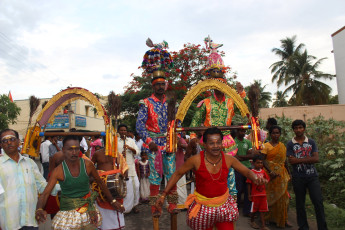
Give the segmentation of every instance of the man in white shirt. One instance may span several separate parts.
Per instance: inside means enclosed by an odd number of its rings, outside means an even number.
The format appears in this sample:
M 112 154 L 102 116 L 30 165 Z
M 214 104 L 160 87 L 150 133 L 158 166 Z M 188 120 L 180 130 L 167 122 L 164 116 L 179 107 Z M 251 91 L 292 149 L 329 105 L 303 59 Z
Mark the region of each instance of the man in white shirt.
M 53 137 L 46 137 L 45 141 L 41 143 L 40 150 L 41 157 L 43 169 L 43 176 L 47 181 L 47 179 L 49 172 L 49 146 L 52 144 L 51 139 Z
M 143 144 L 143 140 L 142 140 L 137 132 L 135 132 L 135 142 L 141 154 L 141 149 Z M 140 154 L 139 153 L 137 159 L 141 160 L 140 159 Z
M 135 166 L 135 156 L 139 155 L 140 151 L 135 143 L 134 139 L 127 137 L 127 126 L 123 124 L 118 126 L 118 131 L 120 135 L 118 138 L 118 152 L 122 153 L 126 160 L 128 167 L 128 179 L 130 179 L 126 182 L 127 188 L 127 194 L 124 199 L 124 203 L 125 213 L 129 213 L 132 209 L 136 214 L 138 211 L 136 207 L 139 203 L 139 196 L 140 198 L 139 189 L 139 182 L 138 177 L 136 173 Z
M 42 193 L 45 188 L 47 183 L 39 171 L 35 162 L 29 158 L 21 155 L 18 151 L 18 147 L 20 143 L 18 132 L 10 129 L 5 129 L 0 132 L 0 144 L 5 153 L 0 158 L 0 229 L 5 230 L 15 230 L 19 229 L 28 230 L 38 230 L 38 225 L 35 219 L 35 213 L 38 196 L 38 193 Z M 53 195 L 55 195 L 60 186 L 58 184 L 53 191 Z

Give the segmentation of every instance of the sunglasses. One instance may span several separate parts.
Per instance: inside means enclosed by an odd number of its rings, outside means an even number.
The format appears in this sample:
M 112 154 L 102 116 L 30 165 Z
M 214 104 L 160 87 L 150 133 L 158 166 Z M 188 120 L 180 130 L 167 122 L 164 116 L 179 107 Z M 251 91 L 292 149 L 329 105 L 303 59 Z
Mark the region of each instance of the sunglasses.
M 14 137 L 9 137 L 11 138 L 6 138 L 1 140 L 1 143 L 3 144 L 7 144 L 10 142 L 8 141 L 14 142 L 18 139 Z

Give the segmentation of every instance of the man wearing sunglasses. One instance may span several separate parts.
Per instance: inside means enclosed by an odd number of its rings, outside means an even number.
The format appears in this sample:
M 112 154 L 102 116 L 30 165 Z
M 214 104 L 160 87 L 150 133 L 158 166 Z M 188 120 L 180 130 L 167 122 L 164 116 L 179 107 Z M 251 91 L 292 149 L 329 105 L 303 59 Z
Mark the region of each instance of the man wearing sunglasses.
M 5 129 L 0 132 L 0 147 L 4 150 L 4 154 L 0 158 L 0 228 L 3 230 L 14 230 L 18 229 L 29 230 L 34 230 L 38 229 L 38 225 L 35 219 L 35 213 L 38 195 L 38 193 L 42 193 L 47 184 L 46 180 L 42 176 L 35 162 L 29 158 L 21 155 L 18 150 L 20 143 L 18 132 L 11 129 Z M 57 191 L 56 187 L 51 194 L 56 195 Z

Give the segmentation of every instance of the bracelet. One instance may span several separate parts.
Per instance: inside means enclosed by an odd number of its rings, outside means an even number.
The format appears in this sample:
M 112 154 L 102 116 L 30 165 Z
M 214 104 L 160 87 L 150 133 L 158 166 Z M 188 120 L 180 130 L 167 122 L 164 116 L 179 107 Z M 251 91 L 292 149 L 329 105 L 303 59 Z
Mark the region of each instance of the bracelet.
M 36 209 L 35 213 L 37 213 L 37 211 L 43 211 L 43 209 L 41 208 L 37 209 Z

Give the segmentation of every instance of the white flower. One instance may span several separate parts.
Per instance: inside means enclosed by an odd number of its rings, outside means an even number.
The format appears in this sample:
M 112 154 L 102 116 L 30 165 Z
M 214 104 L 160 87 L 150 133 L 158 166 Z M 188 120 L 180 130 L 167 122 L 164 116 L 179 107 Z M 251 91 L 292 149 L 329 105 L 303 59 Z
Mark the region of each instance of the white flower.
M 338 152 L 338 154 L 343 155 L 344 154 L 344 150 L 340 149 Z

